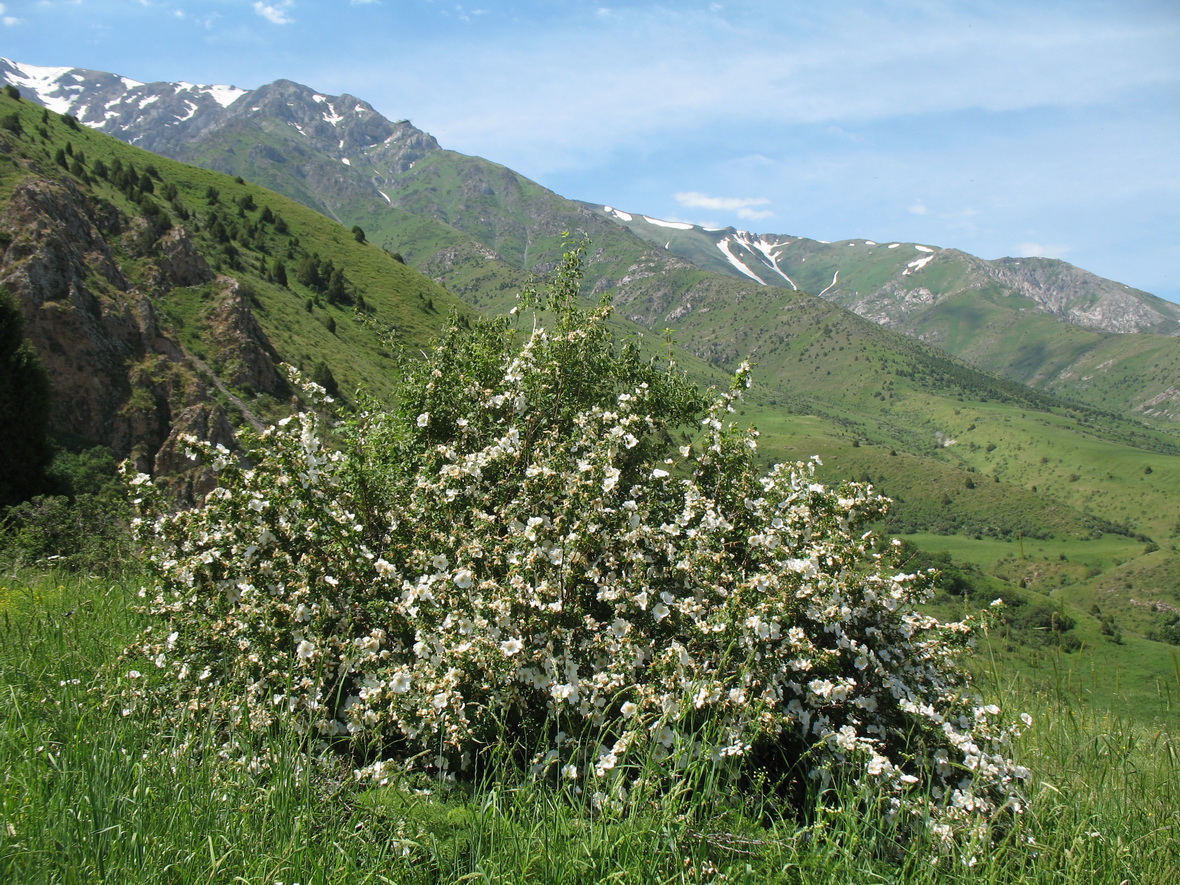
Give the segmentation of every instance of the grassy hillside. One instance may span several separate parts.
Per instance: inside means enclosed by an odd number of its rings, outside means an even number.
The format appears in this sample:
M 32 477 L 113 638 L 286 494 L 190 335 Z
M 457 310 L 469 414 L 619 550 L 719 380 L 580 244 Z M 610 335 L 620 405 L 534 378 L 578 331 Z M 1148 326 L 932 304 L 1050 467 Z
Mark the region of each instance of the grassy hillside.
M 975 545 L 993 543 L 1031 549 L 981 561 L 978 583 L 1002 596 L 1024 588 L 1066 607 L 1078 624 L 1099 624 L 1088 612 L 1096 603 L 1115 618 L 1124 637 L 1162 636 L 1171 619 L 1169 595 L 1143 592 L 1136 580 L 1142 574 L 1160 583 L 1173 573 L 1179 516 L 1172 503 L 1180 481 L 1180 448 L 1175 437 L 1088 406 L 1065 403 L 964 364 L 808 295 L 755 285 L 648 258 L 641 250 L 619 253 L 633 264 L 615 269 L 620 334 L 639 338 L 649 354 L 672 353 L 702 385 L 724 383 L 725 373 L 747 356 L 754 361 L 756 385 L 737 420 L 759 427 L 765 462 L 821 456 L 826 480 L 869 479 L 896 501 L 884 530 L 913 536 L 930 549 L 970 563 Z M 6 127 L 0 193 L 6 201 L 28 180 L 68 182 L 124 219 L 109 243 L 134 290 L 149 291 L 164 329 L 196 362 L 189 371 L 228 375 L 210 311 L 224 285 L 219 279 L 197 286 L 149 287 L 155 259 L 136 231 L 152 217 L 166 216 L 174 229 L 183 228 L 213 268 L 244 283 L 255 315 L 280 357 L 308 371 L 323 362 L 347 397 L 360 386 L 381 398 L 392 389 L 400 354 L 422 348 L 450 310 L 469 311 L 456 295 L 407 267 L 394 253 L 415 257 L 477 307 L 505 311 L 531 275 L 477 242 L 465 231 L 395 207 L 363 217 L 366 240 L 297 203 L 235 178 L 148 155 L 26 104 L 0 98 L 3 118 L 19 120 L 19 131 Z M 298 267 L 315 254 L 344 270 L 344 297 L 333 299 L 299 281 Z M 223 380 L 209 391 L 234 413 L 234 395 L 263 418 L 283 412 L 280 402 Z M 522 255 L 529 206 L 548 197 L 521 191 L 520 227 L 503 242 Z M 439 170 L 423 169 L 421 200 L 437 198 L 425 181 L 460 187 L 440 151 Z M 1170 645 L 1144 640 L 1145 672 L 1167 672 Z M 152 179 L 150 194 L 110 172 L 116 162 Z M 1085 646 L 1101 650 L 1110 636 L 1078 629 Z M 113 303 L 124 296 L 92 275 L 91 285 Z M 19 247 L 6 261 L 5 273 L 20 267 Z M 596 242 L 591 247 L 600 262 L 616 261 Z M 534 249 L 557 250 L 556 241 L 533 240 Z M 276 281 L 276 262 L 284 266 L 287 284 Z M 1118 560 L 1095 551 L 1120 549 Z M 487 163 L 486 175 L 506 173 Z
M 209 307 L 228 276 L 246 285 L 254 313 L 281 358 L 309 372 L 321 360 L 331 369 L 343 392 L 363 386 L 377 396 L 387 395 L 396 372 L 396 357 L 401 348 L 420 348 L 435 335 L 448 311 L 469 312 L 466 305 L 442 287 L 407 266 L 383 247 L 359 240 L 351 231 L 300 204 L 241 179 L 150 155 L 31 105 L 2 97 L 0 115 L 8 121 L 0 165 L 0 199 L 6 203 L 21 186 L 34 179 L 74 188 L 98 205 L 112 209 L 120 227 L 107 238 L 115 260 L 134 290 L 149 294 L 167 330 L 192 356 L 215 363 L 218 343 L 210 326 Z M 161 236 L 141 233 L 143 227 L 184 232 L 219 277 L 199 286 L 152 287 L 150 281 Z M 330 296 L 325 286 L 309 285 L 300 279 L 299 267 L 313 255 L 343 271 L 342 291 Z M 95 276 L 87 282 L 115 301 L 124 294 Z M 20 248 L 10 251 L 3 270 L 7 276 L 19 270 Z M 10 227 L 7 236 L 18 243 L 23 233 Z

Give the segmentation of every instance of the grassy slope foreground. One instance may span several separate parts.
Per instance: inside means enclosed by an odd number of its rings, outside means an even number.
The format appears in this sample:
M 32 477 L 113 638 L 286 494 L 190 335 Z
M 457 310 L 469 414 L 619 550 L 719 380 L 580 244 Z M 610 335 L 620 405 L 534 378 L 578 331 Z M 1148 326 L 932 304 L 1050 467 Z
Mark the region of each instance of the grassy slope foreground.
M 281 762 L 257 775 L 212 754 L 195 754 L 185 740 L 103 698 L 115 687 L 153 677 L 116 658 L 141 625 L 133 611 L 138 585 L 135 579 L 7 575 L 0 583 L 0 679 L 6 696 L 0 715 L 0 880 L 25 883 L 204 881 L 370 883 L 522 882 L 731 883 L 961 882 L 1161 885 L 1180 876 L 1179 816 L 1173 793 L 1180 766 L 1173 736 L 1133 720 L 1094 712 L 1070 696 L 988 688 L 1006 709 L 1029 711 L 1034 719 L 1018 745 L 1019 760 L 1036 772 L 1027 811 L 995 846 L 967 846 L 945 854 L 929 836 L 899 846 L 884 819 L 830 811 L 821 813 L 813 826 L 704 794 L 624 818 L 590 811 L 583 796 L 549 791 L 504 770 L 472 788 L 418 780 L 362 791 L 347 770 L 315 775 L 298 763 L 298 738 L 278 730 L 271 739 Z

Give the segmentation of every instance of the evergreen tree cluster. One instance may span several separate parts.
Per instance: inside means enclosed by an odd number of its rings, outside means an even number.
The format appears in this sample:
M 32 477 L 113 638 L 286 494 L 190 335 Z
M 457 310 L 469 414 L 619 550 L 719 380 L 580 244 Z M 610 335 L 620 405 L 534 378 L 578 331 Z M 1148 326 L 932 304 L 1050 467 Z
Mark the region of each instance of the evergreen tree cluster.
M 330 259 L 323 259 L 315 252 L 300 261 L 296 277 L 300 284 L 325 297 L 329 303 L 335 304 L 348 303 L 352 301 L 346 289 L 347 281 L 342 268 L 336 267 Z

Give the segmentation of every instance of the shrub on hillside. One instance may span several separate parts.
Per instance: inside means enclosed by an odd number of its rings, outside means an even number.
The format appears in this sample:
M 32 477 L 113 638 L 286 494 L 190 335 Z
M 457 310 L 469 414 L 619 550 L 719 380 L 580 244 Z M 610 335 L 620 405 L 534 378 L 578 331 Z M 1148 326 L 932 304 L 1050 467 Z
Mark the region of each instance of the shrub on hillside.
M 110 450 L 103 446 L 80 449 L 62 448 L 56 452 L 47 475 L 47 492 L 0 511 L 0 564 L 9 567 L 39 563 L 51 563 L 59 567 L 105 571 L 119 569 L 130 550 L 131 544 L 127 529 L 130 513 L 125 488 L 119 477 L 117 463 Z
M 752 465 L 756 433 L 738 430 L 726 420 L 750 372 L 743 366 L 731 391 L 704 399 L 677 369 L 644 360 L 633 345 L 617 346 L 605 325 L 609 309 L 576 307 L 580 252 L 574 251 L 544 297 L 527 292 L 524 307 L 544 307 L 555 323 L 520 336 L 507 318 L 451 327 L 424 362 L 409 369 L 397 409 L 365 411 L 332 432 L 344 445 L 331 449 L 313 411 L 293 416 L 262 434 L 246 462 L 192 442 L 219 473 L 220 485 L 198 510 L 153 512 L 154 491 L 146 475 L 133 479 L 157 577 L 148 605 L 159 619 L 135 649 L 166 675 L 165 715 L 223 723 L 227 749 L 250 763 L 242 736 L 287 723 L 352 750 L 361 773 L 380 779 L 405 769 L 428 769 L 459 777 L 480 767 L 488 747 L 508 748 L 541 775 L 583 787 L 600 803 L 619 802 L 632 790 L 670 784 L 695 765 L 767 785 L 854 783 L 901 811 L 943 827 L 994 813 L 1012 802 L 1021 771 L 1006 759 L 998 709 L 973 700 L 953 660 L 969 629 L 918 614 L 912 605 L 930 592 L 932 574 L 899 572 L 890 547 L 863 530 L 886 504 L 865 484 L 824 488 L 813 478 L 814 463 L 781 465 L 762 475 Z M 671 442 L 688 427 L 697 434 L 687 446 Z

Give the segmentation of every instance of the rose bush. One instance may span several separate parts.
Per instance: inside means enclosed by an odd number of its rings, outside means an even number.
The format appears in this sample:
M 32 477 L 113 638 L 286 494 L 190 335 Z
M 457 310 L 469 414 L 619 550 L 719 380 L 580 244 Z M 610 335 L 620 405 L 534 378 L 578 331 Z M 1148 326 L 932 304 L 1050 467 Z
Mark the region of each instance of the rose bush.
M 750 374 L 743 365 L 730 392 L 703 397 L 674 366 L 644 360 L 635 346 L 617 344 L 605 325 L 610 308 L 581 309 L 576 302 L 580 253 L 574 250 L 546 294 L 525 297 L 524 308 L 544 307 L 553 324 L 520 334 L 508 318 L 449 327 L 427 359 L 408 368 L 401 397 L 393 410 L 369 409 L 325 432 L 315 411 L 302 412 L 263 433 L 245 460 L 193 441 L 193 451 L 218 470 L 220 486 L 195 510 L 167 512 L 146 476 L 133 479 L 157 581 L 148 595 L 156 620 L 135 649 L 163 672 L 173 715 L 221 724 L 227 746 L 284 722 L 349 748 L 361 774 L 381 779 L 398 770 L 471 771 L 488 747 L 509 747 L 540 776 L 569 780 L 612 802 L 701 763 L 776 787 L 798 779 L 855 784 L 940 827 L 988 816 L 1013 803 L 1022 771 L 1008 760 L 998 710 L 975 700 L 954 661 L 971 628 L 937 621 L 913 609 L 931 591 L 932 573 L 906 573 L 867 526 L 887 504 L 866 484 L 846 483 L 830 490 L 814 480 L 815 462 L 754 468 L 755 432 L 739 430 L 727 419 Z

